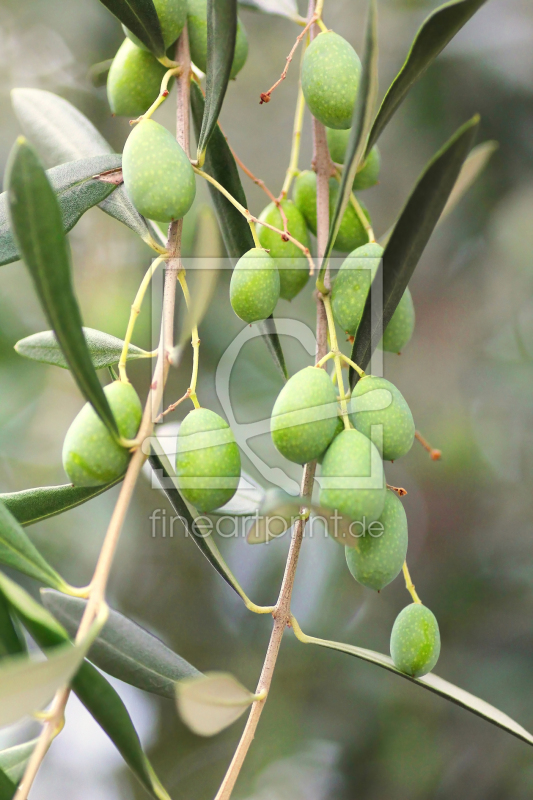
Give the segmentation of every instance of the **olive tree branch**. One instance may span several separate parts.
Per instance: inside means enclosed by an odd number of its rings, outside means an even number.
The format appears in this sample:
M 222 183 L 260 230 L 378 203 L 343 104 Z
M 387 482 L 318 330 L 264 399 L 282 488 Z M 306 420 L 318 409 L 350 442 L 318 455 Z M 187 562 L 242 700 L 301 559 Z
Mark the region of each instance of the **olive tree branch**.
M 161 402 L 170 364 L 168 356 L 172 346 L 174 329 L 175 290 L 178 273 L 181 268 L 180 262 L 182 219 L 170 225 L 167 245 L 168 261 L 165 277 L 161 331 L 157 360 L 138 435 L 140 441 L 151 435 L 156 414 Z M 106 586 L 120 534 L 141 469 L 146 458 L 141 447 L 137 446 L 130 461 L 104 540 L 90 586 L 90 595 L 76 637 L 76 643 L 84 639 L 105 600 Z M 28 763 L 24 775 L 15 795 L 16 800 L 26 800 L 36 775 L 52 741 L 63 726 L 64 711 L 70 692 L 69 686 L 57 692 L 36 746 Z M 187 31 L 185 27 L 177 43 L 177 58 L 182 69 L 178 82 L 177 113 L 177 138 L 185 152 L 189 153 L 189 90 L 190 58 Z

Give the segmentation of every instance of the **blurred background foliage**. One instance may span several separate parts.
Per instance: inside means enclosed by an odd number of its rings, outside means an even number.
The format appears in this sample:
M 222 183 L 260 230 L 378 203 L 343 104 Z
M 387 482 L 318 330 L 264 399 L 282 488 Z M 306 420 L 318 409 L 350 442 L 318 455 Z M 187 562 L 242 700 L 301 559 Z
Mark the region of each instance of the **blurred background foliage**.
M 530 0 L 489 0 L 411 93 L 380 142 L 383 164 L 380 184 L 365 194 L 378 234 L 393 222 L 425 162 L 462 122 L 478 110 L 482 116 L 480 140 L 496 139 L 501 145 L 485 174 L 433 238 L 411 283 L 418 317 L 414 339 L 401 357 L 385 355 L 385 373 L 405 393 L 419 428 L 444 455 L 437 464 L 417 445 L 405 460 L 388 467 L 388 481 L 408 489 L 409 565 L 420 595 L 440 621 L 443 647 L 437 673 L 504 709 L 532 731 L 533 595 L 532 479 L 533 313 L 533 11 Z M 299 644 L 288 631 L 260 728 L 235 793 L 238 800 L 381 800 L 530 798 L 533 790 L 533 755 L 526 745 L 460 709 L 366 663 Z M 250 615 L 177 527 L 173 538 L 152 535 L 151 513 L 156 507 L 171 513 L 162 496 L 143 477 L 127 519 L 110 582 L 110 603 L 154 632 L 200 669 L 230 670 L 253 689 L 270 633 L 270 619 Z M 97 1 L 67 4 L 66 0 L 3 0 L 0 12 L 0 160 L 3 165 L 19 128 L 9 103 L 9 90 L 17 86 L 45 88 L 63 95 L 87 114 L 120 152 L 128 130 L 127 120 L 111 118 L 103 89 L 93 89 L 86 75 L 91 64 L 113 56 L 122 39 L 120 27 Z M 0 270 L 0 476 L 3 492 L 66 481 L 60 464 L 63 435 L 83 402 L 68 372 L 21 359 L 12 348 L 18 339 L 47 327 L 24 266 L 17 262 Z M 221 123 L 238 155 L 278 193 L 289 156 L 297 73 L 295 65 L 267 107 L 258 105 L 259 94 L 277 79 L 298 29 L 291 22 L 241 10 L 250 41 L 249 61 L 228 92 Z M 409 599 L 399 578 L 379 596 L 355 584 L 347 570 L 342 549 L 318 534 L 304 545 L 294 598 L 294 612 L 307 632 L 387 652 L 392 620 Z M 152 254 L 131 232 L 97 210 L 90 211 L 70 234 L 76 285 L 86 324 L 122 337 L 134 293 Z M 115 682 L 173 799 L 209 800 L 215 793 L 240 734 L 242 720 L 211 741 L 198 738 L 185 729 L 171 703 Z M 67 710 L 67 726 L 53 746 L 31 796 L 75 800 L 144 797 L 112 746 L 74 697 Z M 88 583 L 117 493 L 115 489 L 87 504 L 29 529 L 33 540 L 70 583 Z M 239 423 L 267 417 L 281 382 L 260 340 L 245 345 L 232 376 L 232 402 Z M 380 0 L 380 71 L 382 92 L 394 76 L 422 19 L 439 4 L 434 0 Z M 275 600 L 288 544 L 286 539 L 253 549 L 241 538 L 221 540 L 221 548 L 256 603 Z M 225 273 L 201 326 L 201 403 L 221 411 L 213 386 L 217 360 L 242 327 L 229 306 Z M 365 8 L 364 0 L 325 0 L 325 21 L 360 49 Z M 313 324 L 312 283 L 291 305 L 281 300 L 276 314 Z M 170 378 L 166 401 L 178 399 L 189 384 L 189 354 Z M 150 364 L 140 361 L 128 369 L 142 397 L 150 381 Z M 300 344 L 284 338 L 291 371 L 309 362 Z M 136 344 L 150 346 L 152 322 L 147 307 L 137 325 Z M 259 214 L 267 200 L 258 188 L 245 179 L 250 209 Z M 250 444 L 272 463 L 276 460 L 267 435 Z M 307 116 L 300 167 L 310 166 L 310 126 Z M 195 208 L 186 224 L 185 251 L 192 254 Z M 22 739 L 21 727 L 0 733 L 2 747 Z M 158 113 L 159 121 L 173 127 L 173 104 L 169 100 Z M 204 186 L 199 186 L 196 209 L 209 198 Z M 216 255 L 218 243 L 202 242 L 202 251 Z

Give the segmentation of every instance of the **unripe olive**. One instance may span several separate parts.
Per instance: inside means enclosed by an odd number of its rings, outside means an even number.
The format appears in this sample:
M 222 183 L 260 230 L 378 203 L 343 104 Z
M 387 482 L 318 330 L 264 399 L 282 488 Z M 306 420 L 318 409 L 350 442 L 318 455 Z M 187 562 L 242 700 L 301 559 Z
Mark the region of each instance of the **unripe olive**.
M 354 250 L 344 261 L 333 283 L 331 296 L 332 310 L 335 321 L 350 335 L 354 336 L 359 325 L 369 290 L 384 251 L 382 247 L 376 243 L 369 243 Z M 414 331 L 415 313 L 410 291 L 407 287 L 387 327 L 381 343 L 382 349 L 392 352 L 399 352 L 409 341 Z
M 337 419 L 337 423 L 334 435 L 332 441 L 340 433 L 345 429 L 342 417 L 339 416 Z M 324 458 L 327 448 L 317 459 L 317 463 L 321 465 L 323 462 Z
M 274 261 L 265 250 L 258 248 L 253 248 L 242 256 L 237 263 L 233 271 L 230 283 L 230 300 L 233 310 L 244 322 L 251 323 L 266 319 L 271 315 L 278 301 L 280 292 L 280 276 Z
M 426 607 L 419 603 L 413 603 L 402 610 L 396 619 L 392 630 L 390 645 L 391 656 L 395 666 L 402 672 L 415 678 L 421 677 L 431 671 L 438 661 L 441 645 L 439 627 L 434 614 Z
M 340 515 L 346 515 L 350 520 L 362 523 L 366 526 L 379 519 L 384 507 L 386 494 L 386 485 L 381 458 L 374 444 L 365 436 L 356 429 L 344 430 L 337 435 L 327 450 L 322 463 L 321 478 L 320 504 L 330 509 L 337 510 Z
M 205 73 L 207 69 L 207 0 L 188 0 L 188 13 L 187 20 L 191 59 L 200 70 Z M 234 56 L 230 76 L 233 80 L 243 67 L 247 59 L 248 51 L 248 40 L 244 26 L 238 17 Z
M 136 46 L 130 39 L 126 38 L 116 54 L 109 71 L 107 82 L 107 94 L 110 107 L 113 114 L 131 117 L 137 117 L 144 114 L 158 96 L 162 80 L 166 70 L 151 53 Z
M 176 41 L 180 34 L 184 26 L 187 19 L 187 0 L 153 0 L 162 31 L 165 49 L 166 49 Z M 146 50 L 145 45 L 133 33 L 123 26 L 124 31 L 129 38 L 139 47 Z
M 227 423 L 216 413 L 204 408 L 191 410 L 180 426 L 177 441 L 176 472 L 178 485 L 185 499 L 198 510 L 205 513 L 222 506 L 230 500 L 237 490 L 241 471 L 240 453 L 232 432 Z
M 335 388 L 326 371 L 315 367 L 306 367 L 292 376 L 283 388 L 277 398 L 272 412 L 271 429 L 273 443 L 283 456 L 294 463 L 304 464 L 321 456 L 332 440 L 337 429 L 338 411 Z
M 301 76 L 302 88 L 306 102 L 312 114 L 325 125 L 334 129 L 348 129 L 351 125 L 362 69 L 360 60 L 352 46 L 342 37 L 332 31 L 328 31 L 319 34 L 311 43 L 307 49 L 303 60 Z
M 409 452 L 414 441 L 415 425 L 411 411 L 405 399 L 396 386 L 384 378 L 369 375 L 358 380 L 353 390 L 350 405 L 350 418 L 355 428 L 373 440 L 379 450 L 379 442 L 382 441 L 382 457 L 386 460 L 394 461 Z
M 308 227 L 315 236 L 317 231 L 317 212 L 316 208 L 317 196 L 317 177 L 315 172 L 309 170 L 301 172 L 295 182 L 293 197 L 296 205 L 304 217 Z M 353 206 L 349 203 L 343 216 L 334 246 L 338 251 L 347 252 L 363 245 L 368 241 L 368 236 Z M 329 207 L 330 219 L 335 209 L 339 188 L 338 182 L 333 178 L 329 181 Z M 365 215 L 370 222 L 370 215 L 363 203 L 359 201 Z
M 128 137 L 123 151 L 122 170 L 126 191 L 138 212 L 149 219 L 165 223 L 182 218 L 189 210 L 194 200 L 196 191 L 195 176 L 189 160 L 183 149 L 168 130 L 154 120 L 148 119 L 138 123 Z
M 91 404 L 87 401 L 70 426 L 64 441 L 62 454 L 63 466 L 71 482 L 77 486 L 96 486 L 110 482 L 120 477 L 125 471 L 130 458 L 129 450 L 118 443 L 94 410 Z M 126 439 L 133 439 L 137 433 L 141 421 L 142 409 L 138 395 L 130 383 L 116 381 L 103 388 L 116 422 L 120 436 Z
M 408 531 L 406 514 L 401 502 L 395 493 L 389 489 L 386 494 L 384 509 L 378 521 L 372 524 L 345 549 L 348 568 L 355 579 L 364 586 L 379 591 L 389 584 L 401 571 L 406 557 L 408 542 Z
M 381 158 L 377 144 L 371 150 L 364 164 L 360 165 L 353 184 L 353 191 L 359 191 L 372 187 L 378 182 L 381 163 Z M 345 154 L 351 131 L 352 130 L 335 130 L 327 127 L 327 139 L 330 155 L 333 161 L 338 164 L 344 164 Z
M 309 269 L 307 260 L 304 254 L 296 245 L 289 241 L 285 242 L 278 233 L 260 225 L 258 231 L 260 244 L 268 250 L 271 257 L 276 260 L 280 278 L 280 298 L 291 301 L 307 283 L 309 276 Z M 309 239 L 305 219 L 294 203 L 290 200 L 282 200 L 281 205 L 286 217 L 288 230 L 290 234 L 305 246 L 309 247 Z M 270 224 L 283 231 L 283 221 L 279 208 L 272 202 L 262 212 L 259 219 Z

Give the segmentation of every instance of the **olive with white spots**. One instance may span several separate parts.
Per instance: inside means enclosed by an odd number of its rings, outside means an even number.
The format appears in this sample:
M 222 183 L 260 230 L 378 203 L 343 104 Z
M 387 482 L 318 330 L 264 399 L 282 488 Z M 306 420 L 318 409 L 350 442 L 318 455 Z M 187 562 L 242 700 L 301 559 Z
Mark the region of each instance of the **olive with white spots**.
M 160 124 L 147 118 L 136 125 L 126 141 L 123 153 L 122 168 L 125 189 L 138 212 L 149 219 L 164 223 L 168 223 L 182 218 L 189 210 L 194 200 L 196 191 L 195 175 L 187 155 L 171 133 Z
M 384 378 L 370 375 L 366 376 L 358 380 L 353 390 L 350 405 L 350 417 L 355 428 L 373 440 L 379 448 L 382 444 L 382 457 L 386 460 L 393 461 L 405 455 L 411 448 L 414 440 L 415 426 L 411 411 L 405 399 L 396 386 Z
M 203 72 L 207 72 L 207 0 L 188 0 L 188 13 L 187 17 L 189 41 L 191 58 L 195 65 Z M 240 19 L 237 17 L 237 27 L 234 56 L 230 75 L 230 79 L 235 79 L 247 60 L 248 50 L 248 41 L 246 31 Z
M 392 490 L 387 489 L 384 508 L 379 520 L 373 523 L 359 536 L 353 539 L 345 549 L 347 565 L 355 580 L 364 586 L 379 592 L 395 579 L 401 571 L 406 557 L 408 542 L 408 530 L 406 513 L 400 500 Z
M 155 8 L 160 24 L 164 42 L 165 50 L 176 41 L 185 25 L 187 18 L 187 0 L 153 0 Z M 127 36 L 139 47 L 146 50 L 145 45 L 130 31 L 123 24 L 123 29 Z
M 362 70 L 360 59 L 354 49 L 343 37 L 332 31 L 327 31 L 319 34 L 311 43 L 307 49 L 303 60 L 301 76 L 302 88 L 306 102 L 312 114 L 326 126 L 335 129 L 347 129 L 351 126 Z
M 131 117 L 137 117 L 145 113 L 159 95 L 160 88 L 166 69 L 151 53 L 136 46 L 128 37 L 120 47 L 110 67 L 107 82 L 107 94 L 110 107 L 113 114 Z
M 293 299 L 307 283 L 309 276 L 309 266 L 305 254 L 292 242 L 283 240 L 280 234 L 263 226 L 258 226 L 258 232 L 260 243 L 276 261 L 280 277 L 280 297 L 289 301 Z M 288 232 L 304 246 L 309 248 L 309 239 L 305 219 L 294 203 L 290 200 L 284 199 L 280 204 L 286 218 Z M 259 219 L 283 231 L 283 221 L 280 209 L 272 202 L 262 212 Z
M 280 293 L 280 277 L 275 262 L 266 251 L 260 248 L 253 248 L 242 256 L 237 263 L 233 271 L 230 283 L 230 301 L 233 309 L 237 316 L 247 323 L 251 323 L 267 319 L 275 309 Z
M 96 486 L 105 484 L 119 478 L 126 470 L 130 457 L 129 450 L 118 443 L 88 401 L 70 425 L 64 441 L 62 454 L 63 466 L 71 482 L 76 486 Z M 130 383 L 115 381 L 103 389 L 116 422 L 120 436 L 125 439 L 133 439 L 137 433 L 142 418 L 142 408 L 138 395 Z
M 364 163 L 360 164 L 353 185 L 353 190 L 358 191 L 370 188 L 378 183 L 381 164 L 381 156 L 376 144 L 371 150 Z M 351 132 L 351 130 L 337 130 L 330 128 L 326 129 L 328 147 L 332 160 L 338 164 L 344 164 L 345 154 Z
M 426 607 L 419 603 L 413 603 L 402 610 L 396 619 L 391 633 L 390 650 L 392 659 L 398 670 L 412 677 L 418 678 L 430 672 L 437 663 L 440 653 L 441 643 L 438 623 L 433 613 Z
M 199 408 L 192 411 L 186 416 L 180 427 L 177 440 L 176 473 L 178 485 L 184 498 L 198 510 L 207 513 L 226 504 L 234 495 L 237 489 L 241 472 L 241 462 L 239 450 L 230 427 L 219 415 L 209 409 Z
M 283 456 L 294 463 L 303 464 L 320 457 L 331 442 L 337 430 L 338 418 L 338 409 L 335 388 L 326 370 L 314 367 L 307 367 L 294 374 L 282 389 L 275 402 L 271 419 L 271 430 L 273 443 Z

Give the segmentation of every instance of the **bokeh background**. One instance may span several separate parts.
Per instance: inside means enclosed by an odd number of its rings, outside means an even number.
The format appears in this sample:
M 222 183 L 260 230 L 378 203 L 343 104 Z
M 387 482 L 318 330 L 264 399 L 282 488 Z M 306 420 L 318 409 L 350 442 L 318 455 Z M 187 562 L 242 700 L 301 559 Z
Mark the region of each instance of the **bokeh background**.
M 386 355 L 385 374 L 405 393 L 420 430 L 444 455 L 436 464 L 417 445 L 406 458 L 388 468 L 388 482 L 405 487 L 410 540 L 408 559 L 418 592 L 440 621 L 443 645 L 437 673 L 498 706 L 532 730 L 533 618 L 532 439 L 533 353 L 533 8 L 529 0 L 489 0 L 418 84 L 380 141 L 383 165 L 380 185 L 364 193 L 378 234 L 392 224 L 424 164 L 461 123 L 478 111 L 482 116 L 480 140 L 496 139 L 500 146 L 484 175 L 430 242 L 411 284 L 418 318 L 414 338 L 401 356 Z M 533 790 L 533 753 L 526 745 L 459 708 L 369 664 L 300 644 L 286 633 L 268 704 L 234 796 L 240 800 L 381 800 L 530 798 Z M 156 507 L 171 512 L 163 497 L 143 476 L 127 518 L 108 590 L 111 604 L 149 629 L 201 670 L 228 670 L 253 689 L 270 634 L 270 619 L 249 614 L 188 539 L 152 537 L 149 516 Z M 113 56 L 122 40 L 120 26 L 96 0 L 77 4 L 61 0 L 3 0 L 0 10 L 0 161 L 3 166 L 19 128 L 8 99 L 12 87 L 38 87 L 59 93 L 87 114 L 119 152 L 128 133 L 128 121 L 111 118 L 103 89 L 94 89 L 86 76 L 91 64 Z M 63 436 L 83 402 L 68 372 L 22 359 L 12 350 L 16 340 L 47 327 L 24 266 L 17 262 L 0 270 L 0 478 L 3 492 L 65 482 L 60 460 Z M 278 193 L 289 156 L 297 73 L 295 65 L 269 105 L 259 107 L 258 98 L 278 77 L 298 29 L 286 20 L 241 10 L 251 45 L 247 65 L 229 89 L 221 122 L 239 156 Z M 409 599 L 400 577 L 378 596 L 354 583 L 345 565 L 343 549 L 319 536 L 304 543 L 293 607 L 306 632 L 387 652 L 392 621 Z M 134 234 L 95 208 L 70 233 L 76 286 L 86 324 L 122 337 L 135 290 L 152 255 Z M 156 768 L 174 799 L 207 800 L 214 796 L 240 735 L 243 720 L 212 740 L 193 736 L 178 718 L 172 703 L 116 682 Z M 53 745 L 32 793 L 35 800 L 59 796 L 66 800 L 141 798 L 145 796 L 110 743 L 75 698 L 71 698 L 65 730 Z M 114 489 L 90 503 L 27 530 L 33 541 L 71 583 L 89 581 L 117 493 Z M 265 419 L 282 384 L 261 340 L 243 348 L 231 380 L 233 409 L 239 423 Z M 220 539 L 221 548 L 254 601 L 272 603 L 276 597 L 288 544 L 287 537 L 266 547 L 251 547 L 242 539 Z M 392 80 L 422 19 L 439 3 L 420 0 L 380 0 L 380 90 Z M 201 327 L 201 403 L 220 411 L 213 380 L 218 359 L 242 327 L 229 306 L 225 273 Z M 360 49 L 366 5 L 362 0 L 325 0 L 325 21 Z M 314 307 L 310 284 L 292 305 L 281 300 L 276 315 L 313 323 Z M 166 401 L 176 400 L 188 385 L 190 357 L 170 377 Z M 150 381 L 150 364 L 138 361 L 128 371 L 143 397 Z M 301 345 L 283 339 L 291 371 L 310 362 Z M 138 323 L 134 341 L 149 347 L 152 323 L 148 305 Z M 0 732 L 1 747 L 20 741 L 35 728 L 27 725 Z M 245 181 L 250 208 L 258 214 L 267 201 L 259 188 Z M 301 168 L 311 162 L 310 119 L 306 117 Z M 186 254 L 193 254 L 195 209 L 186 222 Z M 274 463 L 275 455 L 267 436 L 250 444 Z M 172 97 L 158 113 L 160 122 L 173 126 Z M 199 186 L 196 209 L 210 200 L 204 186 Z M 205 252 L 217 253 L 215 240 L 202 243 Z M 178 421 L 186 411 L 182 406 L 169 420 Z M 38 586 L 22 581 L 37 596 Z

